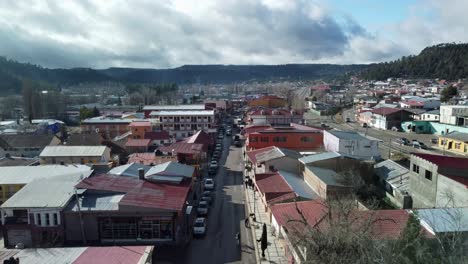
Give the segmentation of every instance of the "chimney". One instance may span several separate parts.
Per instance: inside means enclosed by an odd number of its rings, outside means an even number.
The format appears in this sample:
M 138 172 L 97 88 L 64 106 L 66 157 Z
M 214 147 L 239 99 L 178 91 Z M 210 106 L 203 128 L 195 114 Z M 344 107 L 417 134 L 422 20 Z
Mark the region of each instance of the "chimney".
M 139 179 L 141 180 L 145 180 L 145 176 L 144 178 L 145 172 L 143 168 L 139 168 L 138 171 Z

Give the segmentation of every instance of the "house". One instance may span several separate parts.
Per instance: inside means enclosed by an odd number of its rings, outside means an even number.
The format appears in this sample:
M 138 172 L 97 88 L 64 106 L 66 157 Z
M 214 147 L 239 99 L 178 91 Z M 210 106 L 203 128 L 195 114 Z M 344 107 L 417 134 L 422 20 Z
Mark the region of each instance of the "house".
M 410 187 L 409 191 L 412 197 L 414 208 L 453 207 L 457 207 L 468 206 L 468 159 L 464 158 L 418 153 L 412 153 L 410 169 L 411 173 L 410 178 Z
M 439 148 L 456 153 L 466 155 L 468 155 L 468 133 L 454 131 L 442 135 L 438 137 L 438 144 Z
M 47 146 L 40 154 L 41 164 L 93 164 L 98 165 L 107 164 L 112 161 L 110 155 L 110 149 L 105 146 Z
M 111 139 L 125 134 L 130 132 L 129 124 L 132 122 L 132 119 L 120 118 L 115 118 L 103 117 L 99 117 L 89 118 L 81 121 L 81 131 L 85 133 L 95 132 L 99 133 L 106 139 Z
M 150 118 L 150 113 L 152 112 L 167 111 L 196 111 L 205 110 L 206 106 L 203 104 L 190 104 L 188 105 L 148 105 L 143 107 L 143 110 L 145 118 Z
M 299 112 L 295 110 L 279 109 L 265 108 L 257 108 L 250 111 L 246 113 L 246 119 L 248 124 L 257 125 L 271 125 L 275 126 L 280 125 L 288 125 L 291 123 L 301 123 L 303 119 L 303 113 Z
M 75 173 L 68 175 L 58 175 L 53 177 L 41 178 L 37 178 L 27 184 L 1 205 L 2 221 L 5 247 L 13 247 L 20 243 L 27 247 L 42 247 L 59 246 L 63 245 L 65 237 L 64 234 L 63 210 L 75 194 L 74 189 L 75 185 L 82 180 L 88 178 L 93 171 L 89 171 Z
M 400 102 L 401 108 L 418 109 L 422 109 L 431 110 L 438 109 L 441 105 L 440 99 L 438 98 L 432 98 L 412 97 L 408 97 L 408 99 Z
M 54 146 L 59 145 L 61 141 L 58 137 L 54 135 L 44 134 L 40 135 L 34 134 L 16 134 L 12 135 L 0 135 L 0 156 L 5 156 L 8 154 L 11 156 L 37 157 L 46 146 Z
M 145 179 L 149 181 L 154 181 L 163 182 L 168 181 L 173 182 L 175 181 L 180 183 L 184 180 L 189 179 L 192 181 L 192 185 L 197 176 L 197 172 L 195 170 L 193 166 L 183 164 L 176 162 L 171 161 L 156 165 L 150 168 L 145 174 Z
M 418 120 L 424 121 L 439 122 L 440 118 L 440 110 L 433 110 L 420 114 Z
M 351 194 L 352 190 L 352 187 L 345 177 L 335 171 L 330 169 L 322 168 L 311 166 L 305 166 L 305 169 L 303 175 L 305 181 L 320 198 L 324 199 L 331 198 L 339 196 L 345 196 Z
M 132 139 L 144 139 L 145 133 L 150 132 L 151 132 L 152 129 L 151 124 L 149 121 L 133 121 L 127 126 L 129 127 L 132 134 Z
M 129 155 L 127 163 L 129 164 L 132 163 L 136 163 L 145 165 L 152 166 L 170 161 L 178 161 L 177 156 L 159 156 L 154 154 L 156 153 L 152 152 L 149 152 L 145 153 L 134 153 Z
M 255 182 L 255 187 L 258 191 L 261 197 L 262 203 L 263 201 L 265 211 L 269 211 L 271 205 L 275 203 L 283 202 L 289 200 L 296 199 L 297 195 L 288 183 L 284 179 L 280 174 L 276 173 L 264 173 L 262 174 L 256 174 L 254 184 Z
M 147 181 L 142 173 L 137 177 L 126 177 L 102 174 L 81 181 L 77 186 L 79 200 L 75 199 L 70 202 L 64 213 L 66 241 L 69 244 L 76 244 L 84 240 L 93 244 L 110 244 L 117 245 L 140 244 L 183 244 L 191 235 L 191 224 L 194 220 L 194 212 L 190 192 L 190 181 L 183 181 L 179 184 Z M 80 225 L 80 215 L 84 224 Z
M 115 167 L 108 171 L 107 174 L 112 175 L 122 176 L 131 177 L 139 177 L 139 170 L 143 168 L 144 174 L 152 168 L 151 166 L 144 165 L 136 163 L 129 163 L 127 164 Z
M 42 165 L 38 166 L 22 166 L 0 167 L 0 203 L 4 203 L 18 191 L 27 184 L 36 179 L 45 179 L 49 177 L 62 176 L 77 174 L 79 175 L 84 174 L 84 175 L 91 171 L 90 167 L 83 165 Z
M 294 172 L 298 172 L 299 166 L 298 158 L 303 157 L 299 152 L 282 148 L 275 147 L 269 147 L 255 150 L 247 152 L 247 156 L 250 162 L 255 169 L 256 172 L 262 172 L 264 173 L 275 172 L 279 169 L 286 171 Z
M 172 143 L 172 139 L 168 131 L 153 131 L 149 132 L 146 132 L 144 135 L 144 139 L 150 139 L 151 141 L 151 146 L 156 146 L 164 145 Z
M 194 134 L 199 130 L 204 130 L 205 132 L 214 133 L 216 132 L 216 127 L 215 110 L 198 110 L 196 111 L 153 111 L 149 113 L 149 118 L 157 120 L 159 127 L 156 129 L 163 131 L 168 131 L 170 135 L 177 139 L 181 139 L 190 136 Z
M 212 135 L 209 134 L 202 130 L 200 130 L 193 135 L 189 137 L 182 140 L 182 142 L 190 144 L 200 144 L 204 146 L 202 148 L 204 152 L 209 152 L 207 151 L 213 150 L 215 141 Z
M 125 144 L 125 148 L 128 153 L 137 153 L 146 152 L 148 151 L 150 146 L 151 146 L 151 140 L 149 139 L 139 139 L 129 138 Z
M 299 151 L 307 151 L 320 149 L 323 145 L 323 135 L 322 130 L 309 127 L 302 125 L 292 123 L 288 126 L 274 126 L 254 132 L 249 132 L 245 133 L 246 141 L 246 149 L 250 150 L 272 146 Z
M 281 97 L 274 95 L 265 95 L 258 98 L 249 100 L 247 103 L 249 107 L 258 107 L 258 106 L 275 108 L 279 107 L 283 107 L 287 105 L 287 103 L 285 99 Z
M 378 108 L 371 111 L 372 112 L 371 121 L 369 125 L 376 128 L 385 130 L 394 128 L 400 129 L 401 123 L 407 121 L 411 119 L 410 117 L 411 113 L 402 109 L 382 107 L 383 108 Z
M 103 145 L 104 140 L 101 134 L 97 133 L 94 131 L 87 133 L 78 133 L 69 135 L 67 139 L 62 142 L 63 145 L 72 146 L 96 146 Z
M 405 209 L 412 208 L 412 199 L 409 193 L 410 171 L 404 167 L 392 160 L 385 160 L 374 165 L 375 173 L 379 181 L 379 183 L 383 188 L 385 190 L 386 196 L 391 202 L 400 208 Z
M 136 264 L 151 263 L 153 254 L 154 246 L 126 246 L 124 247 L 112 246 L 106 247 L 67 247 L 23 249 L 16 249 L 2 250 L 2 254 L 0 256 L 0 262 L 3 263 L 11 258 L 15 259 L 19 259 L 21 264 L 63 263 L 83 264 L 96 263 L 117 263 Z
M 365 136 L 353 131 L 347 131 L 331 130 L 329 131 L 324 131 L 323 133 L 324 147 L 326 151 L 333 152 L 337 152 L 344 155 L 355 158 L 367 160 L 376 160 L 380 159 L 380 152 L 378 147 L 379 143 L 379 140 Z
M 194 165 L 198 169 L 202 162 L 206 160 L 207 156 L 207 152 L 203 150 L 204 146 L 203 144 L 189 143 L 181 141 L 179 142 L 173 143 L 167 146 L 159 146 L 156 151 L 156 155 L 161 156 L 172 156 L 177 157 L 178 161 L 184 164 Z
M 440 110 L 440 123 L 458 126 L 468 126 L 468 106 L 458 105 L 441 105 Z
M 277 235 L 283 243 L 283 247 L 287 258 L 297 263 L 309 263 L 311 256 L 296 238 L 308 233 L 303 229 L 318 229 L 325 233 L 332 226 L 338 226 L 345 221 L 349 223 L 359 233 L 366 232 L 365 235 L 374 240 L 394 240 L 400 237 L 406 227 L 410 214 L 405 210 L 376 210 L 368 211 L 351 210 L 348 214 L 342 213 L 332 213 L 325 201 L 316 198 L 316 200 L 292 202 L 275 204 L 271 206 L 271 225 Z M 425 232 L 424 227 L 420 231 Z

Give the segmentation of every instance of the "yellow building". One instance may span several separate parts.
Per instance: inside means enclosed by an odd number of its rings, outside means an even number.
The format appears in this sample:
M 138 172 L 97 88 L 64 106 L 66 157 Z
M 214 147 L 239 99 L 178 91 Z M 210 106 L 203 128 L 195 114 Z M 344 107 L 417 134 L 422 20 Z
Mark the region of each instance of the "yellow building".
M 449 151 L 456 153 L 468 155 L 468 133 L 464 133 L 455 131 L 451 132 L 444 135 L 439 136 L 438 141 L 438 146 L 443 149 Z
M 22 166 L 0 167 L 0 204 L 6 201 L 23 187 L 30 182 L 37 179 L 46 179 L 52 177 L 59 177 L 61 176 L 66 177 L 73 174 L 79 174 L 85 176 L 89 175 L 92 171 L 90 167 L 83 165 L 66 166 L 62 165 L 43 165 L 39 166 Z

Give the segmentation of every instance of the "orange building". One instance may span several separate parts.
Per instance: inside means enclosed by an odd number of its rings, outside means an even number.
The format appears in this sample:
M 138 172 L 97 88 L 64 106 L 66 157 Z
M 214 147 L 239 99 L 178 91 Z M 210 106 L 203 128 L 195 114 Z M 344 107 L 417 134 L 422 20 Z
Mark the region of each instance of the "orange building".
M 259 98 L 250 100 L 247 104 L 251 107 L 255 107 L 260 106 L 272 108 L 282 107 L 286 106 L 287 103 L 285 99 L 274 95 L 266 95 Z
M 247 132 L 245 133 L 246 141 L 246 149 L 251 150 L 273 146 L 290 149 L 298 151 L 312 151 L 321 149 L 323 146 L 323 134 L 322 130 L 309 127 L 293 123 L 288 126 L 279 126 L 266 128 L 259 131 L 257 130 L 251 129 L 251 133 Z
M 135 139 L 144 139 L 145 137 L 145 133 L 151 131 L 151 123 L 148 121 L 134 121 L 130 123 L 129 127 L 132 133 L 132 138 Z

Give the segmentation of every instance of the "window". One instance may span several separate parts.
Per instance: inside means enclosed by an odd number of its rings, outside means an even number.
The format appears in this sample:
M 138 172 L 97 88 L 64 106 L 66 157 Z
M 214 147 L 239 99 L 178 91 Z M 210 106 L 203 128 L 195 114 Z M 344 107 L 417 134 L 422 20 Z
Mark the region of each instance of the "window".
M 261 137 L 260 140 L 262 142 L 269 142 L 269 138 L 267 137 Z
M 455 148 L 460 149 L 461 149 L 461 143 L 455 143 Z
M 50 215 L 51 214 L 47 213 L 45 215 L 45 226 L 50 226 Z
M 426 170 L 425 173 L 425 178 L 432 181 L 432 172 L 428 170 Z
M 251 137 L 249 138 L 250 142 L 258 142 L 258 138 L 256 137 Z
M 286 142 L 287 140 L 285 136 L 281 136 L 283 137 L 273 137 L 273 142 Z
M 40 213 L 36 213 L 36 224 L 39 226 L 43 225 L 42 224 L 41 214 Z
M 419 173 L 419 166 L 415 165 L 414 163 L 413 165 L 413 172 Z
M 301 137 L 301 142 L 313 142 L 313 138 L 311 137 Z

